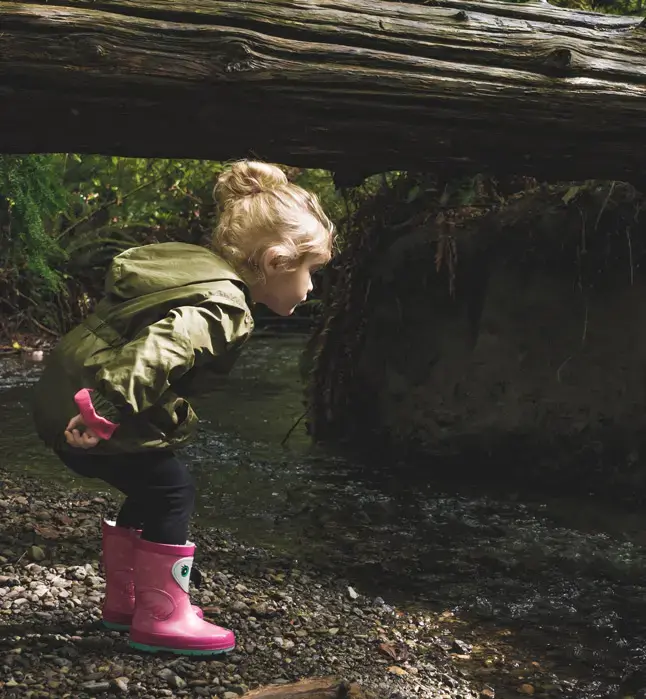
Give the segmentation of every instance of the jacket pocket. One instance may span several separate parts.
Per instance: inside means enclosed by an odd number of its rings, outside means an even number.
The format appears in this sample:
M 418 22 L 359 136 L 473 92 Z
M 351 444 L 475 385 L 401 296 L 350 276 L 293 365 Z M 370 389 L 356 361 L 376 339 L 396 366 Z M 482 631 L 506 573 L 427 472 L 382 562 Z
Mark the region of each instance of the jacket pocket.
M 161 436 L 168 441 L 183 437 L 191 432 L 197 421 L 197 417 L 188 401 L 168 389 L 164 394 L 161 401 L 142 413 L 153 426 L 159 430 Z

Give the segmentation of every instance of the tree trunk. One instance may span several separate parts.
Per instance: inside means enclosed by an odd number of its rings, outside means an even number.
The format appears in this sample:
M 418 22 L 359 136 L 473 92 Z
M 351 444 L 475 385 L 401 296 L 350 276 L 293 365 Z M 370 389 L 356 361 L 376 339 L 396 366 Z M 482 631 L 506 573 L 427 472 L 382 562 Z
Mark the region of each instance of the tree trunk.
M 548 179 L 609 178 L 641 183 L 646 159 L 646 27 L 639 19 L 564 10 L 540 1 L 522 4 L 460 0 L 393 2 L 385 0 L 178 0 L 53 0 L 46 2 L 0 2 L 0 153 L 68 151 L 155 157 L 226 159 L 252 155 L 270 160 L 337 171 L 349 185 L 367 173 L 395 169 L 465 172 L 525 173 Z

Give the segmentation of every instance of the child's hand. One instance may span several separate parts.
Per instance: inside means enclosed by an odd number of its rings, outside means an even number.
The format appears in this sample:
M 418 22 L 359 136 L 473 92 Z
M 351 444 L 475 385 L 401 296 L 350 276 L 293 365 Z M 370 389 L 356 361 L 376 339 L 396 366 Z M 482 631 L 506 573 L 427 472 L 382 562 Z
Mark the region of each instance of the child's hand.
M 69 421 L 65 431 L 65 436 L 67 443 L 71 446 L 78 448 L 89 449 L 94 447 L 99 443 L 100 439 L 91 428 L 85 426 L 81 415 L 79 413 Z M 77 428 L 84 428 L 82 432 Z

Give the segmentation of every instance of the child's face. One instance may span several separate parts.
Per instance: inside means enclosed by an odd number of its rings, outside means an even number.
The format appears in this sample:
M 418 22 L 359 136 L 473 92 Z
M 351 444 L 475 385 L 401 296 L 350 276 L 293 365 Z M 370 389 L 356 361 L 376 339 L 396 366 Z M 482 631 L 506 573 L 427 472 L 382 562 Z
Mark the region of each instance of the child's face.
M 282 316 L 288 316 L 292 314 L 297 306 L 306 300 L 307 296 L 313 289 L 312 274 L 324 266 L 329 260 L 329 256 L 317 255 L 308 255 L 302 263 L 294 270 L 274 269 L 269 268 L 265 281 L 253 287 L 251 291 L 254 301 L 262 303 L 276 313 Z

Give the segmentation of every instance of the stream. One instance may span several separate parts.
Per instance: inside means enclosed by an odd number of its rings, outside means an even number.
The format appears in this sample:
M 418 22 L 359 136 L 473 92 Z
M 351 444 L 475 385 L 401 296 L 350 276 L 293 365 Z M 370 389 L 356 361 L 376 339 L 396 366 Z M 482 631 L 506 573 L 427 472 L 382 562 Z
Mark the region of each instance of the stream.
M 646 517 L 637 507 L 583 495 L 575 497 L 505 488 L 504 484 L 449 486 L 438 478 L 440 464 L 407 470 L 354 462 L 311 445 L 301 422 L 283 447 L 280 443 L 304 410 L 297 363 L 305 339 L 300 336 L 258 336 L 252 340 L 234 371 L 209 396 L 192 401 L 202 420 L 198 438 L 186 451 L 193 465 L 200 500 L 196 523 L 230 530 L 240 539 L 320 570 L 332 571 L 365 594 L 377 595 L 402 608 L 428 609 L 458 618 L 474 643 L 504 637 L 511 656 L 493 667 L 476 660 L 463 664 L 466 674 L 496 684 L 496 673 L 512 673 L 521 662 L 536 662 L 554 682 L 555 695 L 578 697 L 646 697 Z M 37 379 L 41 366 L 15 357 L 0 358 L 0 452 L 3 469 L 99 490 L 101 484 L 73 478 L 39 442 L 32 429 L 29 404 L 31 386 Z M 535 690 L 551 695 L 548 684 Z

